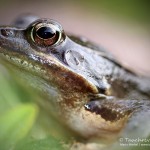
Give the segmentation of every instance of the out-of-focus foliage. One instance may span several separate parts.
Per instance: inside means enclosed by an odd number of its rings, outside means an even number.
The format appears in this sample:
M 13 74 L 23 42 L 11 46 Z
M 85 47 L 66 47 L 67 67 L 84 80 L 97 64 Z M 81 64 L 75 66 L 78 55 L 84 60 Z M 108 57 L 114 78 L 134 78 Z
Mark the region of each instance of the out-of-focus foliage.
M 32 139 L 27 139 L 23 142 L 17 145 L 15 150 L 64 150 L 63 146 L 62 148 L 62 143 L 58 140 L 53 137 L 46 137 L 48 138 L 36 140 Z
M 6 150 L 11 148 L 15 146 L 20 140 L 27 136 L 28 133 L 31 129 L 35 121 L 38 112 L 37 110 L 37 106 L 31 103 L 32 102 L 28 103 L 31 97 L 25 92 L 21 86 L 14 81 L 11 75 L 12 74 L 8 74 L 7 70 L 5 70 L 3 66 L 0 66 L 0 149 Z M 26 98 L 26 103 L 25 101 Z
M 25 137 L 33 125 L 34 121 L 35 123 L 36 114 L 37 116 L 37 111 L 36 106 L 35 106 L 31 104 L 25 104 L 21 105 L 18 105 L 15 107 L 7 111 L 4 111 L 0 116 L 0 145 L 1 149 L 6 150 L 10 149 L 10 147 L 14 147 L 17 143 L 18 142 Z
M 43 100 L 38 96 L 37 92 L 23 84 L 18 78 L 17 80 L 16 74 L 10 70 L 8 71 L 9 67 L 7 69 L 0 65 L 0 150 L 9 150 L 7 149 L 15 150 L 47 150 L 51 149 L 55 150 L 55 149 L 59 150 L 63 149 L 61 142 L 60 144 L 60 139 L 67 139 L 67 133 L 65 136 L 65 131 L 60 128 L 61 125 L 57 123 L 55 119 L 42 110 L 41 109 L 37 102 L 38 99 Z M 6 64 L 3 62 L 4 66 Z
M 150 23 L 150 16 L 149 18 L 150 10 L 150 1 L 148 0 L 106 0 L 75 0 L 77 1 L 71 0 L 46 0 L 41 2 L 46 5 L 46 4 L 51 6 L 50 7 L 60 6 L 61 8 L 61 5 L 66 6 L 66 10 L 68 8 L 70 4 L 73 5 L 74 5 L 74 3 L 79 6 L 85 8 L 83 9 L 88 9 L 87 12 L 91 13 L 96 12 L 97 14 L 98 15 L 102 13 L 107 14 L 111 16 L 112 15 L 117 17 L 117 15 L 120 19 L 122 18 L 123 20 L 126 19 L 128 20 L 146 24 L 149 25 Z M 24 2 L 33 5 L 33 4 L 37 5 L 42 1 L 36 0 L 31 0 L 33 1 L 28 0 L 24 1 L 25 0 L 13 0 L 15 1 L 7 0 L 1 0 L 0 3 L 0 8 L 2 7 L 11 6 L 12 4 L 19 3 L 20 3 L 21 6 Z M 94 14 L 93 15 L 94 17 Z
M 98 14 L 99 13 L 109 14 L 107 15 L 112 16 L 114 16 L 119 18 L 122 20 L 128 20 L 132 22 L 135 22 L 147 25 L 150 25 L 150 16 L 149 18 L 150 10 L 150 1 L 148 0 L 113 0 L 109 1 L 103 0 L 91 0 L 93 1 L 88 0 L 86 1 L 82 1 L 82 5 L 86 6 L 87 7 L 91 10 L 94 9 L 92 10 Z

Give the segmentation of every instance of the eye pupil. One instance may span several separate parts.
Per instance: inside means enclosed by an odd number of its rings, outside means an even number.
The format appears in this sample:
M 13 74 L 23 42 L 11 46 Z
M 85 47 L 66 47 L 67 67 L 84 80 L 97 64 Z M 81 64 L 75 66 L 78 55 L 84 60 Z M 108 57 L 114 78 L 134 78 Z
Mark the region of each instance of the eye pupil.
M 53 31 L 52 28 L 48 27 L 41 27 L 41 28 L 37 30 L 37 34 L 40 38 L 44 39 L 48 39 L 54 37 L 55 33 L 54 29 Z

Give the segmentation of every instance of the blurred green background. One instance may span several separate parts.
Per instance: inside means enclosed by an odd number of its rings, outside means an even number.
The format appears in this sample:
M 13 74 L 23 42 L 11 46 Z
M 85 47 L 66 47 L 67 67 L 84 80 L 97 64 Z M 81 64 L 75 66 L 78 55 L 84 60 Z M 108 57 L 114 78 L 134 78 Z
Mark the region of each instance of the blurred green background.
M 87 1 L 79 0 L 74 1 L 72 0 L 60 0 L 62 1 L 54 0 L 25 0 L 0 0 L 0 24 L 10 24 L 15 17 L 22 13 L 31 13 L 36 14 L 42 17 L 46 17 L 58 20 L 63 26 L 66 32 L 84 36 L 96 43 L 101 45 L 112 52 L 124 65 L 132 67 L 136 71 L 145 75 L 150 76 L 150 23 L 150 0 L 108 0 L 110 1 L 102 0 L 85 0 Z M 6 64 L 0 60 L 0 64 L 4 64 L 0 68 L 0 141 L 0 150 L 11 149 L 18 150 L 22 149 L 23 150 L 49 150 L 49 147 L 59 150 L 59 149 L 63 149 L 60 143 L 62 139 L 69 139 L 68 133 L 65 132 L 57 122 L 44 112 L 36 102 L 40 100 L 43 101 L 43 98 L 39 96 L 36 92 L 31 89 L 26 85 L 18 80 L 14 72 L 5 69 Z
M 150 19 L 149 15 L 150 11 L 150 1 L 148 0 L 113 0 L 105 1 L 107 0 L 92 0 L 94 1 L 87 0 L 84 4 L 95 11 L 95 13 L 98 13 L 103 12 L 103 13 L 117 17 L 123 20 L 134 22 L 145 25 L 149 26 L 150 24 Z
M 150 11 L 150 1 L 148 0 L 125 0 L 127 1 L 121 0 L 107 0 L 109 1 L 103 0 L 78 0 L 75 1 L 71 0 L 42 0 L 44 1 L 36 0 L 25 0 L 27 1 L 21 0 L 12 0 L 14 1 L 8 0 L 1 0 L 0 3 L 1 4 L 0 7 L 2 10 L 10 11 L 10 10 L 14 12 L 15 11 L 17 12 L 19 9 L 19 7 L 17 11 L 12 9 L 16 7 L 14 6 L 20 6 L 21 8 L 23 7 L 28 10 L 29 9 L 24 7 L 28 5 L 34 6 L 33 7 L 33 12 L 41 12 L 41 10 L 36 10 L 36 7 L 41 6 L 41 9 L 43 9 L 43 6 L 49 5 L 49 8 L 52 9 L 57 9 L 63 7 L 65 7 L 66 11 L 71 5 L 75 7 L 80 7 L 86 10 L 91 12 L 92 13 L 96 13 L 92 15 L 97 15 L 101 13 L 114 16 L 122 19 L 126 19 L 130 21 L 134 21 L 138 23 L 144 24 L 149 26 L 150 24 L 150 19 L 149 15 Z M 44 5 L 39 5 L 42 3 Z M 44 10 L 47 11 L 49 10 Z M 8 17 L 6 14 L 5 15 Z

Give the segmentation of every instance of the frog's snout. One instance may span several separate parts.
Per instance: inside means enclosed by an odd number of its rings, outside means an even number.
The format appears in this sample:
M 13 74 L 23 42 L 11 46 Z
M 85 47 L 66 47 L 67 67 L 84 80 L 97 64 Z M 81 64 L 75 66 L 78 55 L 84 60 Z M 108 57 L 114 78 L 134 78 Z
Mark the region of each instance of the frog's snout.
M 6 49 L 16 49 L 17 46 L 18 48 L 18 46 L 20 42 L 19 42 L 23 37 L 23 35 L 22 37 L 23 33 L 21 29 L 18 29 L 14 27 L 9 27 L 1 26 L 0 29 L 0 47 Z
M 9 45 L 13 45 L 10 43 L 13 43 L 15 35 L 14 29 L 12 29 L 8 27 L 1 27 L 0 30 L 0 48 L 6 48 L 11 46 Z

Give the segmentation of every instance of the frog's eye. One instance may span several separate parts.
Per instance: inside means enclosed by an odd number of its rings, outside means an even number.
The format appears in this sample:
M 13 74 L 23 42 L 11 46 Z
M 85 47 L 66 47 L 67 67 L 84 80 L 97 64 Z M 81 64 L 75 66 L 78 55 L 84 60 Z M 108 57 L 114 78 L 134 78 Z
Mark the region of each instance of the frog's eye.
M 63 30 L 61 26 L 59 24 L 52 20 L 42 20 L 35 22 L 32 26 L 31 31 L 30 29 L 30 34 L 32 41 L 36 44 L 40 46 L 50 46 L 58 44 L 62 42 L 64 37 Z

